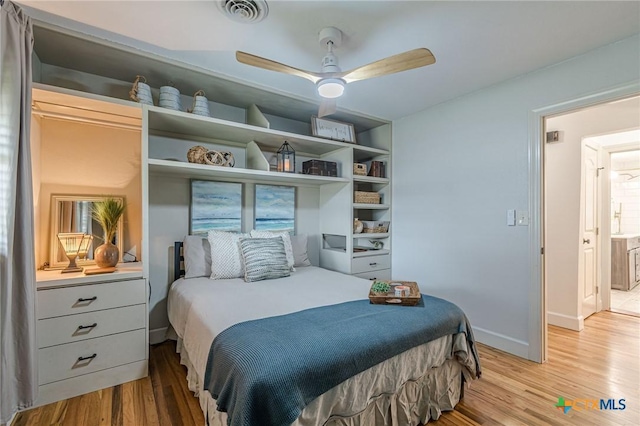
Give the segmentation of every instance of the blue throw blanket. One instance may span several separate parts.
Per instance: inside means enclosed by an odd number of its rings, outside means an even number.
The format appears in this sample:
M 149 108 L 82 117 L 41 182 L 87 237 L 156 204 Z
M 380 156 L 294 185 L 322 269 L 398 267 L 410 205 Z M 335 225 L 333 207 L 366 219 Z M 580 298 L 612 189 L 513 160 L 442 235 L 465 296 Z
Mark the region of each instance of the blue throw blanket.
M 422 302 L 414 307 L 370 304 L 368 300 L 356 301 L 310 309 L 286 315 L 239 323 L 225 330 L 214 339 L 209 352 L 204 385 L 217 401 L 218 410 L 228 413 L 228 424 L 232 426 L 289 425 L 297 418 L 308 403 L 345 380 L 385 360 L 414 347 L 445 336 L 465 332 L 477 366 L 476 377 L 481 373 L 470 326 L 462 310 L 452 303 L 438 298 L 422 295 Z

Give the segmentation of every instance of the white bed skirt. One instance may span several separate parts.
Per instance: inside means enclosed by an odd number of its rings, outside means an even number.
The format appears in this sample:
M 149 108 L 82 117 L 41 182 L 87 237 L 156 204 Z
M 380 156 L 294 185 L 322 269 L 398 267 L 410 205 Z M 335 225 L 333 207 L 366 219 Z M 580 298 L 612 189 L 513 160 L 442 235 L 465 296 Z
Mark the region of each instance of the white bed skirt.
M 398 389 L 371 394 L 371 390 L 388 388 L 387 384 L 393 382 L 396 374 L 388 364 L 382 363 L 362 372 L 323 394 L 310 403 L 292 425 L 297 426 L 403 426 L 425 424 L 431 419 L 436 420 L 440 417 L 442 411 L 451 411 L 460 399 L 462 387 L 461 377 L 466 371 L 459 361 L 453 358 L 446 359 L 441 365 L 430 368 L 424 358 L 425 354 L 438 352 L 442 350 L 443 345 L 451 350 L 453 336 L 446 336 L 438 340 L 416 347 L 397 356 L 403 358 L 400 365 L 407 365 L 407 370 L 420 371 L 415 365 L 427 366 L 417 378 L 410 377 L 402 383 Z M 187 367 L 188 388 L 198 397 L 202 411 L 208 418 L 210 426 L 227 426 L 227 413 L 217 411 L 216 402 L 208 391 L 203 390 L 203 383 L 199 378 L 186 350 L 182 347 L 182 339 L 177 338 L 177 351 L 181 356 L 181 363 Z M 355 397 L 348 389 L 369 389 L 369 392 L 359 392 Z

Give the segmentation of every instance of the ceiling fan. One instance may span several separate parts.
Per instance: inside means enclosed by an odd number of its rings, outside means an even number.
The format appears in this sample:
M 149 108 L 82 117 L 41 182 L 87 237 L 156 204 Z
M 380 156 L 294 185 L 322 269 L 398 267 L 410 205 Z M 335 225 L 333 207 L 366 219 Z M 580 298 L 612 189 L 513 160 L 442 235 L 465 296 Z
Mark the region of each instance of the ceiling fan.
M 338 58 L 333 52 L 333 48 L 341 46 L 342 40 L 342 32 L 334 27 L 328 27 L 321 30 L 319 34 L 319 41 L 322 46 L 326 46 L 328 51 L 322 61 L 322 72 L 306 71 L 241 51 L 236 52 L 237 61 L 251 66 L 284 73 L 304 78 L 316 84 L 318 92 L 323 99 L 317 116 L 321 117 L 335 113 L 336 109 L 336 99 L 344 93 L 345 85 L 353 82 L 396 73 L 433 64 L 436 60 L 432 53 L 427 48 L 419 48 L 402 53 L 347 71 L 342 71 L 338 64 Z

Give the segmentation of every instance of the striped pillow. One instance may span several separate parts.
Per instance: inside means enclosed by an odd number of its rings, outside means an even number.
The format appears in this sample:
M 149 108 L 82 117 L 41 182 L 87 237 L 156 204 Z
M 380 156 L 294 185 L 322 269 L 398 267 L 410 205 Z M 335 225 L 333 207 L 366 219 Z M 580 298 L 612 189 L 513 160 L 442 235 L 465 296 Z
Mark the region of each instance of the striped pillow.
M 246 282 L 251 282 L 290 276 L 290 269 L 288 263 L 283 240 L 279 237 L 275 238 L 253 238 L 240 240 L 240 248 L 244 264 L 245 274 L 244 278 Z

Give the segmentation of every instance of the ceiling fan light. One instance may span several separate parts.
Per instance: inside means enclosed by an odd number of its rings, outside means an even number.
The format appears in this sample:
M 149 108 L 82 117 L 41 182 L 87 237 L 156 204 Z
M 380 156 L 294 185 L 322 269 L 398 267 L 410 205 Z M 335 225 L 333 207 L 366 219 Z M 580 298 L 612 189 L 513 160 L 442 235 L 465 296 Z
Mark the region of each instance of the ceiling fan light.
M 317 88 L 318 92 L 321 97 L 331 99 L 340 97 L 344 93 L 345 83 L 342 79 L 329 78 L 321 80 L 317 84 Z

